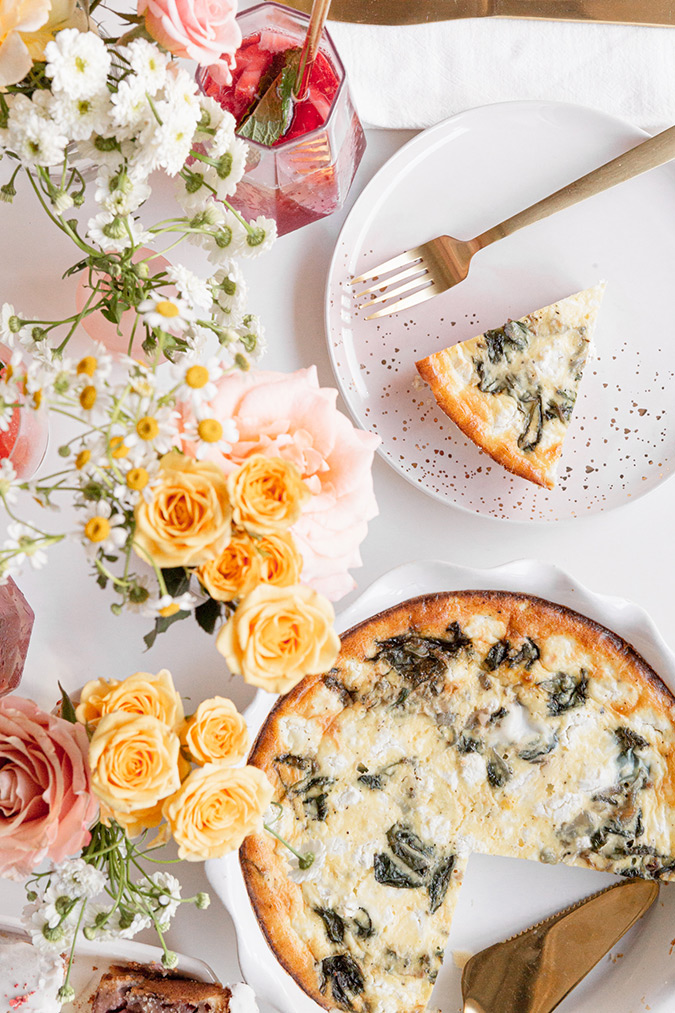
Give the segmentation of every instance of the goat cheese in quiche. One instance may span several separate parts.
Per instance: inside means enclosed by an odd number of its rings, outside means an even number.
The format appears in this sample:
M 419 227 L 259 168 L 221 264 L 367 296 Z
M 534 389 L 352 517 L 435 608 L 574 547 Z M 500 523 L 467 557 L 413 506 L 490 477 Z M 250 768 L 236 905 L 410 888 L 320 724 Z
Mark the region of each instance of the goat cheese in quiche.
M 275 787 L 276 830 L 301 855 L 316 855 L 308 867 L 268 833 L 254 834 L 243 843 L 240 856 L 249 894 L 266 937 L 281 963 L 322 1007 L 372 1013 L 418 1013 L 426 1006 L 442 959 L 468 856 L 474 851 L 598 869 L 632 877 L 675 879 L 675 699 L 642 658 L 615 634 L 560 606 L 529 596 L 499 592 L 456 592 L 413 599 L 346 633 L 336 666 L 327 675 L 307 677 L 272 709 L 254 747 L 250 761 L 264 769 Z
M 440 407 L 470 439 L 511 472 L 549 489 L 555 486 L 555 471 L 577 396 L 604 287 L 600 284 L 519 319 L 433 354 L 416 363 L 419 373 L 429 385 Z

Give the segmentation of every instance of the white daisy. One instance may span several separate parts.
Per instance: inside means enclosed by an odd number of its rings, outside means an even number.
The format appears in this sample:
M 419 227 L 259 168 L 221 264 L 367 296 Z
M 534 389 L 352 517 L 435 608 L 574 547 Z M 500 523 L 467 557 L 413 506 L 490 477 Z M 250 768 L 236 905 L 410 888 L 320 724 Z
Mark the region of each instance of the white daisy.
M 169 60 L 168 55 L 162 52 L 157 45 L 147 40 L 139 38 L 132 41 L 119 52 L 128 60 L 137 79 L 142 85 L 145 92 L 153 95 L 165 85 Z
M 290 868 L 288 872 L 289 878 L 297 883 L 314 880 L 318 877 L 325 862 L 327 854 L 327 850 L 324 844 L 318 840 L 308 840 L 302 842 L 298 850 L 302 856 L 300 860 L 294 855 L 289 857 Z
M 217 323 L 223 326 L 236 327 L 242 322 L 242 312 L 246 301 L 247 289 L 243 274 L 236 261 L 229 261 L 216 271 L 210 280 L 211 293 L 213 301 L 212 312 Z
M 13 347 L 16 335 L 21 328 L 20 319 L 16 314 L 13 306 L 8 303 L 3 303 L 0 309 L 0 341 L 11 348 Z
M 244 257 L 256 257 L 270 249 L 277 237 L 277 227 L 275 221 L 264 216 L 259 216 L 249 223 L 251 230 L 246 231 L 245 238 L 239 251 L 240 255 Z
M 125 543 L 127 539 L 127 532 L 124 526 L 125 520 L 121 514 L 113 513 L 110 503 L 104 500 L 87 505 L 84 515 L 78 526 L 78 536 L 85 549 L 87 555 L 91 558 L 98 554 L 99 550 L 109 553 L 117 552 Z
M 141 245 L 151 239 L 150 234 L 141 229 L 131 215 L 116 215 L 109 211 L 104 211 L 89 219 L 86 236 L 92 242 L 100 246 L 104 252 L 121 252 L 131 246 Z
M 47 554 L 40 546 L 39 538 L 34 530 L 21 523 L 13 523 L 8 526 L 7 531 L 9 538 L 4 541 L 3 546 L 5 550 L 14 554 L 14 565 L 19 568 L 27 558 L 33 569 L 41 569 L 47 562 Z
M 98 130 L 89 137 L 78 140 L 77 149 L 79 157 L 84 160 L 90 160 L 100 166 L 104 165 L 109 166 L 113 169 L 118 165 L 122 156 L 122 146 L 113 133 L 111 128 L 103 130 Z
M 138 305 L 138 312 L 142 314 L 144 323 L 150 328 L 157 328 L 171 334 L 181 334 L 196 317 L 195 312 L 184 299 L 168 297 L 155 291 L 150 293 L 148 297 Z
M 198 100 L 201 111 L 194 142 L 210 143 L 222 124 L 224 130 L 234 134 L 236 123 L 232 114 L 224 110 L 216 100 L 200 93 Z
M 179 611 L 191 611 L 197 606 L 197 598 L 188 592 L 176 597 L 174 597 L 168 594 L 158 597 L 148 599 L 142 609 L 142 615 L 155 618 L 160 617 L 167 618 L 175 614 Z
M 73 98 L 87 98 L 105 89 L 111 60 L 107 47 L 100 37 L 93 32 L 82 32 L 76 29 L 63 29 L 45 46 L 46 75 L 52 79 L 52 89 L 54 93 L 65 92 Z
M 99 92 L 94 95 L 86 97 L 76 97 L 69 93 L 63 92 L 55 95 L 54 108 L 54 115 L 64 132 L 73 140 L 84 140 L 89 138 L 92 134 L 108 127 L 109 98 L 107 92 Z
M 100 166 L 96 181 L 95 200 L 107 211 L 119 217 L 130 214 L 143 204 L 150 195 L 151 189 L 144 176 L 139 175 L 138 170 L 129 170 L 121 163 L 115 167 L 109 166 Z
M 189 400 L 194 405 L 198 405 L 205 401 L 211 401 L 216 397 L 218 390 L 216 384 L 223 374 L 223 370 L 218 359 L 213 357 L 206 361 L 198 354 L 192 352 L 182 357 L 179 363 L 172 365 L 171 370 L 173 376 L 179 384 L 176 391 L 176 397 L 178 401 Z
M 184 438 L 194 444 L 197 459 L 201 460 L 212 451 L 218 451 L 225 454 L 230 452 L 239 435 L 236 425 L 232 419 L 219 420 L 213 417 L 213 412 L 209 405 L 204 404 L 197 407 L 193 418 L 184 425 Z
M 215 160 L 215 166 L 208 166 L 205 175 L 205 180 L 215 191 L 218 198 L 222 200 L 233 194 L 245 171 L 248 151 L 246 144 L 237 138 L 233 138 L 228 147 L 223 151 L 219 151 L 213 147 L 209 149 L 209 156 Z
M 100 870 L 80 858 L 66 860 L 59 864 L 51 877 L 50 891 L 57 896 L 80 897 L 93 898 L 105 888 L 107 880 L 106 875 Z
M 167 277 L 177 288 L 181 297 L 197 310 L 208 311 L 211 303 L 211 294 L 208 282 L 183 265 L 177 264 L 170 266 L 167 270 Z
M 133 429 L 124 435 L 124 442 L 129 448 L 142 447 L 147 452 L 151 450 L 160 454 L 164 454 L 179 444 L 178 422 L 179 418 L 178 412 L 168 407 L 155 407 L 149 406 L 144 414 L 138 418 Z
M 39 91 L 32 100 L 21 94 L 14 96 L 7 129 L 7 146 L 13 151 L 24 165 L 33 166 L 38 165 L 47 167 L 60 164 L 65 156 L 65 148 L 69 140 L 58 123 L 50 118 L 43 102 L 38 101 Z
M 0 461 L 0 497 L 5 503 L 12 504 L 16 502 L 17 498 L 17 491 L 14 484 L 17 478 L 17 474 L 11 462 L 7 457 Z
M 142 79 L 134 75 L 130 75 L 119 83 L 117 90 L 111 96 L 111 110 L 110 114 L 115 136 L 119 139 L 126 139 L 137 135 L 156 124 L 156 120 L 149 102 Z M 145 139 L 149 142 L 149 137 Z
M 162 929 L 168 928 L 171 920 L 178 909 L 181 899 L 181 885 L 178 879 L 169 873 L 165 872 L 157 872 L 149 876 L 155 888 L 150 890 L 156 902 L 155 913 Z
M 125 604 L 126 609 L 130 612 L 141 614 L 147 602 L 150 598 L 155 587 L 154 582 L 149 576 L 144 575 L 134 577 L 134 583 L 129 592 L 129 596 Z

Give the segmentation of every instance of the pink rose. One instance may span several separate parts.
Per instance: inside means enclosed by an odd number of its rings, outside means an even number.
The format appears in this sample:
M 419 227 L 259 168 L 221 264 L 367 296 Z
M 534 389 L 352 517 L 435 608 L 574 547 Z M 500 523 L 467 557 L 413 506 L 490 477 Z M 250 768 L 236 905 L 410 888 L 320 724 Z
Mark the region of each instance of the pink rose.
M 239 433 L 238 441 L 227 456 L 216 452 L 210 456 L 229 473 L 255 452 L 285 458 L 296 464 L 313 496 L 304 506 L 302 515 L 291 530 L 303 555 L 304 565 L 301 580 L 335 602 L 356 586 L 347 569 L 361 565 L 359 546 L 367 531 L 367 522 L 377 514 L 371 471 L 373 456 L 380 437 L 357 429 L 335 406 L 337 391 L 319 387 L 316 367 L 289 374 L 259 371 L 230 373 L 218 382 L 218 393 L 210 405 L 213 415 L 219 419 L 232 418 Z
M 0 876 L 16 879 L 27 877 L 46 857 L 57 863 L 76 853 L 91 840 L 88 826 L 97 815 L 98 804 L 92 793 L 87 758 L 89 745 L 85 728 L 42 711 L 30 700 L 9 695 L 0 701 Z
M 138 14 L 145 14 L 145 26 L 150 35 L 163 47 L 176 56 L 191 59 L 210 68 L 211 74 L 220 84 L 229 84 L 231 80 L 230 67 L 234 65 L 234 56 L 241 43 L 241 32 L 236 21 L 236 0 L 138 0 Z

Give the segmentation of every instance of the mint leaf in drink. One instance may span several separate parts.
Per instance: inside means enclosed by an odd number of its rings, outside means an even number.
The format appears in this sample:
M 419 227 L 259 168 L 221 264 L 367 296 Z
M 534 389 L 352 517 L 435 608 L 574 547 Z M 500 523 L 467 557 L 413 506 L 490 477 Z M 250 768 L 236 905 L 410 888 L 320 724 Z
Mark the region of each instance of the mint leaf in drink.
M 293 100 L 292 95 L 297 73 L 301 49 L 295 48 L 287 51 L 283 68 L 262 95 L 250 113 L 237 130 L 237 135 L 271 147 L 289 128 L 293 113 Z

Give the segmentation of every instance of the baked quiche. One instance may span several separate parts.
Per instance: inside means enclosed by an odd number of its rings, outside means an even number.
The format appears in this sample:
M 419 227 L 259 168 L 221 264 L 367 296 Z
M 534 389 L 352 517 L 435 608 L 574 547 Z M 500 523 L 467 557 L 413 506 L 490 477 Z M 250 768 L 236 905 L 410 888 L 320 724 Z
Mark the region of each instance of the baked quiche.
M 440 351 L 415 363 L 419 373 L 429 385 L 438 404 L 463 432 L 496 461 L 513 473 L 549 489 L 554 487 L 556 466 L 573 412 L 605 284 L 600 284 L 521 318 Z
M 276 830 L 302 857 L 295 857 L 269 833 L 255 834 L 244 842 L 239 856 L 251 900 L 272 951 L 305 991 L 323 1007 L 371 1013 L 415 1013 L 426 1007 L 442 958 L 468 857 L 472 851 L 594 868 L 628 877 L 675 879 L 675 699 L 644 660 L 619 637 L 582 616 L 550 602 L 520 594 L 468 591 L 413 599 L 347 632 L 336 666 L 327 674 L 307 677 L 274 707 L 255 742 L 250 761 L 264 770 L 275 787 Z

